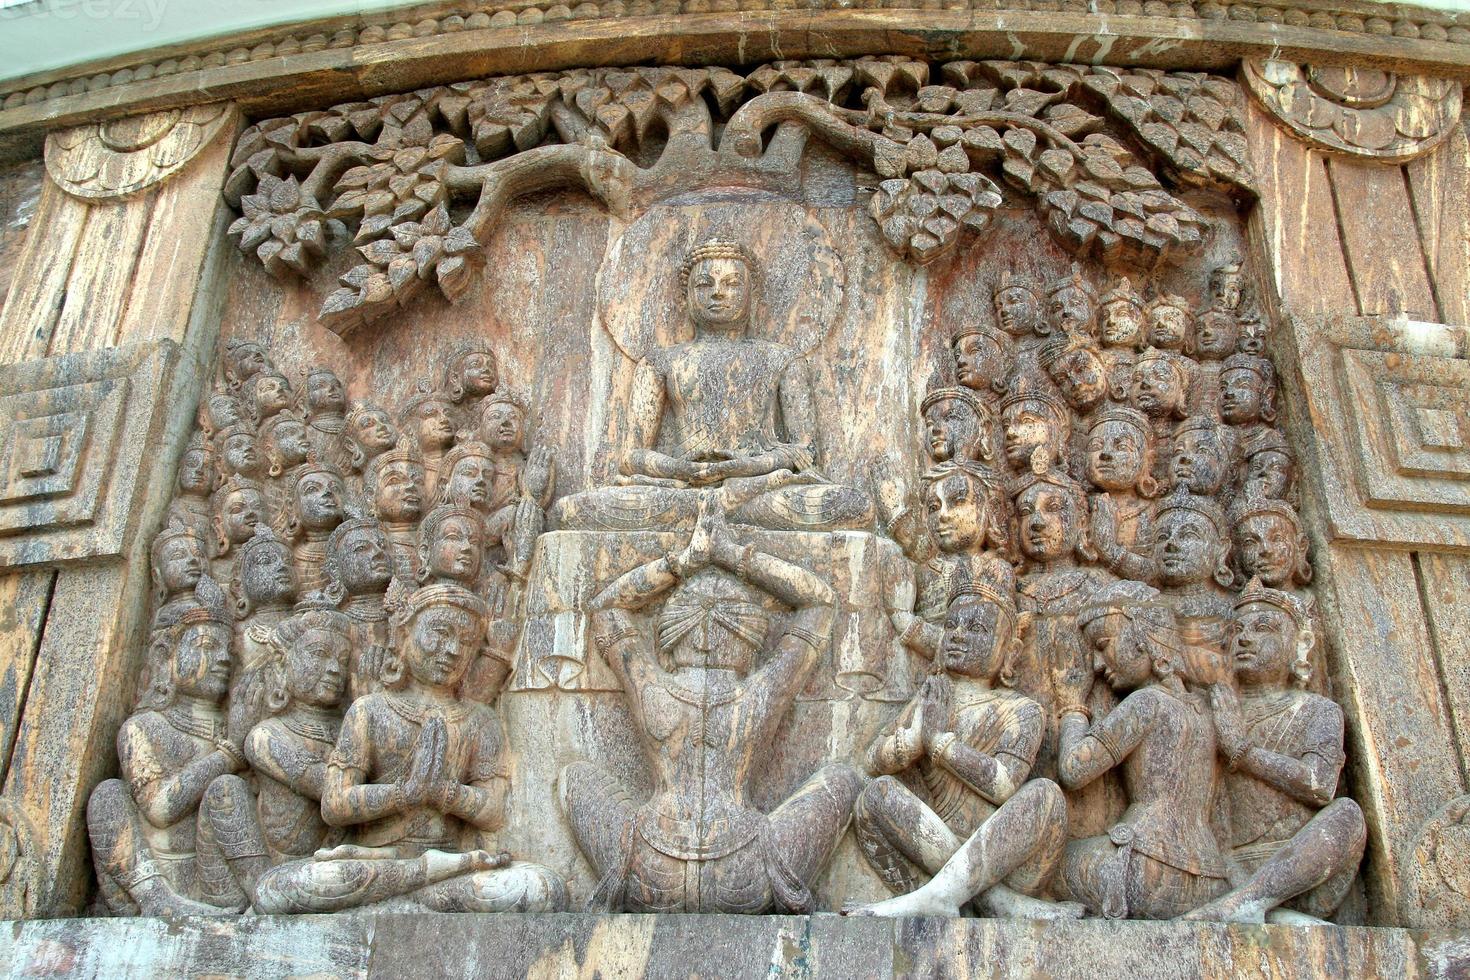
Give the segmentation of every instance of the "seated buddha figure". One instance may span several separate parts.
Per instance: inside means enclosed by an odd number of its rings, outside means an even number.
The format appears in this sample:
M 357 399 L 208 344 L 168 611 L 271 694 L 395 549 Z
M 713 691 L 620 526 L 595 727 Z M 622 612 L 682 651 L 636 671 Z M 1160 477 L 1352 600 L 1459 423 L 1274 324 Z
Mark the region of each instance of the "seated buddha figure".
M 589 490 L 560 500 L 553 514 L 560 528 L 601 530 L 688 529 L 695 523 L 700 489 L 715 490 L 721 508 L 733 522 L 780 530 L 824 530 L 867 527 L 872 520 L 872 504 L 864 491 L 831 483 L 818 468 L 815 411 L 806 362 L 799 352 L 776 341 L 753 338 L 747 332 L 752 309 L 753 263 L 739 243 L 710 240 L 692 250 L 684 266 L 687 306 L 694 328 L 693 340 L 653 350 L 639 362 L 634 375 L 630 415 L 632 445 L 622 454 L 618 485 Z

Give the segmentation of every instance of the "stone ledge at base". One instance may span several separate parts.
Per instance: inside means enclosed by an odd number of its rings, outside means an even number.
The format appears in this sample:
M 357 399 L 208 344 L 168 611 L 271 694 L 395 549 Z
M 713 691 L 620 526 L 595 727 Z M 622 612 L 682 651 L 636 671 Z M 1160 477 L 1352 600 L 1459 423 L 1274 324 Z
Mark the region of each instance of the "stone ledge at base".
M 1251 976 L 1464 977 L 1470 969 L 1470 936 L 1352 927 L 1219 926 L 1206 924 L 1090 921 L 1053 925 L 982 919 L 845 919 L 837 916 L 769 917 L 599 914 L 481 915 L 396 914 L 205 919 L 57 919 L 6 923 L 0 934 L 0 967 L 8 977 L 97 977 L 392 978 L 408 976 L 685 978 L 690 977 L 891 977 L 1040 976 L 1086 980 L 1110 976 L 1165 978 Z

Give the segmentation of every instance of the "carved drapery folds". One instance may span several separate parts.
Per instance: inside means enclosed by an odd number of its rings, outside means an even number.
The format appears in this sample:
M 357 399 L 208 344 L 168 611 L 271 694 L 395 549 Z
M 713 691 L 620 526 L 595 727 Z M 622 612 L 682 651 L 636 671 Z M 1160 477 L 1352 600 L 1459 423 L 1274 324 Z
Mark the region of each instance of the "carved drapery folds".
M 676 169 L 695 179 L 716 160 L 761 171 L 772 126 L 791 122 L 843 152 L 881 179 L 869 209 L 889 246 L 916 263 L 931 262 L 983 228 L 1008 189 L 1039 209 L 1052 233 L 1075 254 L 1147 269 L 1197 252 L 1207 223 L 1176 191 L 1199 186 L 1250 194 L 1239 89 L 1228 80 L 1199 74 L 1000 62 L 954 62 L 939 66 L 901 58 L 865 58 L 849 61 L 779 62 L 742 74 L 720 68 L 599 69 L 505 77 L 446 86 L 260 122 L 241 136 L 226 194 L 243 212 L 230 232 L 275 275 L 305 275 L 329 252 L 333 223 L 346 224 L 363 259 L 322 306 L 321 319 L 340 332 L 384 315 L 431 281 L 453 300 L 467 286 L 475 253 L 510 198 L 551 186 L 581 186 L 616 211 L 633 196 L 671 193 Z
M 1330 153 L 1389 164 L 1406 162 L 1431 151 L 1459 124 L 1462 100 L 1462 84 L 1455 80 L 1400 74 L 1375 68 L 1302 65 L 1279 60 L 1244 59 L 1241 73 L 1250 92 L 1284 129 L 1315 148 Z

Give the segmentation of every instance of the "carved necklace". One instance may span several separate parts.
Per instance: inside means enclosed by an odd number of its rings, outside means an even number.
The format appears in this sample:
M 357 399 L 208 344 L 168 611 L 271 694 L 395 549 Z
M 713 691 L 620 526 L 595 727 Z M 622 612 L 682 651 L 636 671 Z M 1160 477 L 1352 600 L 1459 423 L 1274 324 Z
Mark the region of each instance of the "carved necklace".
M 320 743 L 334 744 L 338 736 L 340 725 L 336 720 L 314 719 L 310 717 L 298 717 L 287 715 L 280 717 L 281 723 L 291 732 L 306 739 Z
M 165 719 L 174 727 L 184 733 L 212 742 L 218 741 L 223 733 L 223 720 L 217 717 L 205 719 L 198 718 L 184 706 L 171 705 L 162 712 Z
M 670 695 L 681 702 L 693 706 L 706 708 L 719 706 L 731 702 L 740 692 L 739 682 L 727 681 L 718 687 L 707 686 L 700 691 L 686 686 L 673 677 L 667 677 L 666 682 L 666 689 Z
M 439 713 L 447 723 L 459 723 L 469 714 L 469 707 L 457 701 L 446 704 L 430 704 L 416 701 L 395 693 L 387 693 L 384 698 L 390 708 L 406 720 L 421 726 L 431 714 Z

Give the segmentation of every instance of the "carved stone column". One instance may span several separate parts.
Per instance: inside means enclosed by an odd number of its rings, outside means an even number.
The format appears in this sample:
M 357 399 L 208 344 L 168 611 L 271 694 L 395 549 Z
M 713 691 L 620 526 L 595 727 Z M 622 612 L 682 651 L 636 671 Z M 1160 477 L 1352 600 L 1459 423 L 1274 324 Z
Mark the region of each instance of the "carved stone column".
M 89 872 L 84 817 L 87 794 L 110 766 L 109 745 L 131 700 L 138 659 L 136 637 L 147 606 L 147 541 L 158 517 L 198 387 L 197 359 L 214 338 L 213 308 L 195 298 L 209 295 L 215 243 L 222 239 L 220 188 L 240 116 L 231 104 L 213 104 L 53 132 L 46 143 L 47 179 L 0 318 L 0 489 L 0 735 L 1 821 L 6 825 L 8 866 L 0 869 L 0 915 L 11 917 L 80 913 Z

